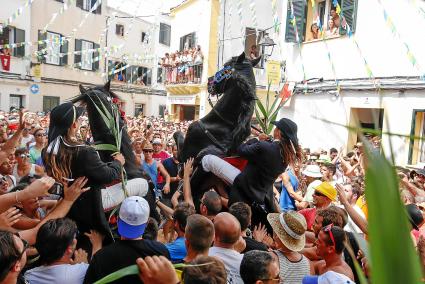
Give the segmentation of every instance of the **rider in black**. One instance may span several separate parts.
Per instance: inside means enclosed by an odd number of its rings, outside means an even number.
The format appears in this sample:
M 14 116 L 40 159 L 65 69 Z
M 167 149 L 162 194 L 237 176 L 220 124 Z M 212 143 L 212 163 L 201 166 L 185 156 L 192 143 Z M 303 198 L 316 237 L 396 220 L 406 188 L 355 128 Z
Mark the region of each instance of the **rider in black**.
M 73 105 L 72 103 L 65 103 L 56 107 L 51 111 L 48 138 L 48 147 L 44 149 L 42 155 L 44 165 L 49 176 L 55 178 L 56 182 L 63 184 L 72 184 L 72 181 L 82 176 L 87 177 L 88 181 L 86 186 L 90 186 L 90 190 L 82 194 L 79 198 L 73 205 L 69 214 L 69 217 L 76 221 L 80 232 L 90 232 L 90 229 L 94 229 L 106 236 L 110 236 L 110 230 L 104 212 L 101 190 L 106 185 L 118 180 L 119 181 L 121 177 L 121 168 L 125 162 L 124 157 L 120 154 L 114 155 L 114 161 L 107 163 L 102 162 L 98 154 L 94 148 L 86 145 L 83 141 L 77 141 L 76 136 L 80 124 L 79 118 L 84 111 L 84 109 Z
M 248 160 L 248 163 L 242 172 L 218 157 L 211 155 L 206 155 L 202 160 L 202 166 L 205 171 L 210 171 L 227 182 L 232 185 L 229 195 L 229 206 L 234 203 L 241 201 L 250 205 L 253 211 L 253 219 L 252 223 L 257 224 L 260 220 L 264 225 L 267 213 L 278 212 L 278 208 L 274 202 L 273 189 L 273 184 L 277 177 L 284 172 L 287 166 L 301 160 L 302 152 L 298 143 L 297 132 L 297 125 L 291 120 L 283 117 L 281 120 L 273 122 L 276 127 L 274 131 L 274 140 L 262 141 L 254 138 L 239 146 L 237 150 L 238 155 Z

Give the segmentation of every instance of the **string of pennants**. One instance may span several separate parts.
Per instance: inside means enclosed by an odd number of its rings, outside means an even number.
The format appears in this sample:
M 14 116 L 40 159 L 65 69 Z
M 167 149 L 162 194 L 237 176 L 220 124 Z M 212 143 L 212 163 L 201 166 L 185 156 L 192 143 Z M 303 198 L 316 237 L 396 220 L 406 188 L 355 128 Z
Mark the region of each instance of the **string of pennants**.
M 5 23 L 5 25 L 1 25 L 0 23 L 0 33 L 2 32 L 4 28 L 11 24 L 18 16 L 22 15 L 25 9 L 26 8 L 32 5 L 32 3 L 36 0 L 26 0 L 24 4 L 17 9 L 10 17 L 8 17 Z

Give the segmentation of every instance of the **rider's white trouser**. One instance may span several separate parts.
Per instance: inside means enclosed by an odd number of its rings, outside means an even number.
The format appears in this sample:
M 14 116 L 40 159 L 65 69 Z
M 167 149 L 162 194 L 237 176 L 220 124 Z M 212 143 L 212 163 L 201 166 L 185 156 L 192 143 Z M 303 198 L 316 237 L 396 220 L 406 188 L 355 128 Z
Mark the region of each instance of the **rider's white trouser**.
M 214 155 L 205 155 L 202 159 L 202 166 L 205 172 L 211 172 L 218 177 L 224 181 L 228 184 L 232 185 L 237 175 L 238 175 L 242 172 L 240 170 L 224 160 Z
M 120 183 L 107 187 L 101 190 L 102 200 L 103 207 L 105 211 L 114 207 L 118 205 L 125 199 L 125 195 L 121 183 Z M 136 178 L 127 181 L 126 189 L 129 196 L 138 196 L 143 197 L 147 194 L 148 190 L 148 184 L 146 180 L 142 178 Z

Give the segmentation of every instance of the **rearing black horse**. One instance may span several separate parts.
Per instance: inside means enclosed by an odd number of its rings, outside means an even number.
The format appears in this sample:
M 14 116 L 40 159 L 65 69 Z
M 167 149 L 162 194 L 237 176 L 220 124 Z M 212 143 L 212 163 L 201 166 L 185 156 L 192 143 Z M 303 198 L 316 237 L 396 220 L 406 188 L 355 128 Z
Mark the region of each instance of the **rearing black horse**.
M 224 64 L 224 72 L 222 72 L 225 77 L 219 82 L 214 82 L 215 78 L 209 78 L 209 92 L 215 94 L 222 94 L 221 98 L 207 115 L 199 120 L 192 123 L 189 127 L 182 146 L 183 137 L 181 133 L 177 133 L 174 137 L 179 147 L 179 161 L 184 162 L 191 157 L 197 157 L 202 150 L 212 153 L 226 155 L 231 155 L 236 149 L 251 133 L 251 119 L 253 115 L 256 97 L 255 90 L 256 84 L 253 67 L 259 62 L 260 58 L 256 59 L 252 61 L 246 58 L 244 51 L 241 55 L 233 58 Z
M 110 90 L 110 80 L 103 86 L 97 86 L 93 88 L 87 88 L 87 89 L 80 85 L 80 90 L 81 94 L 70 100 L 74 103 L 79 103 L 85 106 L 87 111 L 90 127 L 95 145 L 104 144 L 109 144 L 117 146 L 114 135 L 105 123 L 99 113 L 98 108 L 102 110 L 103 106 L 111 113 L 113 112 L 112 108 L 119 108 L 117 102 L 120 98 Z M 148 202 L 151 210 L 150 215 L 159 221 L 159 217 L 157 212 L 155 209 L 155 196 L 153 190 L 153 184 L 150 180 L 150 177 L 137 166 L 135 156 L 132 149 L 131 140 L 127 132 L 127 128 L 124 118 L 120 116 L 119 119 L 119 129 L 122 130 L 120 151 L 125 159 L 125 163 L 124 167 L 128 179 L 139 178 L 143 178 L 149 181 L 149 189 L 145 198 Z M 111 155 L 114 152 L 110 150 L 98 150 L 99 156 L 103 162 L 111 162 L 113 159 Z
M 180 162 L 184 162 L 191 157 L 196 158 L 195 166 L 205 154 L 212 154 L 223 157 L 232 155 L 240 144 L 251 134 L 251 120 L 254 111 L 256 96 L 255 90 L 256 86 L 256 82 L 253 67 L 258 63 L 261 58 L 253 60 L 247 59 L 244 52 L 241 55 L 234 57 L 224 64 L 224 68 L 217 72 L 215 76 L 209 78 L 209 82 L 208 89 L 210 94 L 217 95 L 222 94 L 221 98 L 207 115 L 199 120 L 192 123 L 189 127 L 186 135 L 183 139 L 183 135 L 180 131 L 173 135 L 178 147 Z M 194 175 L 191 180 L 192 192 L 195 203 L 199 200 L 202 195 L 209 187 L 205 173 Z M 211 177 L 212 174 L 206 174 Z

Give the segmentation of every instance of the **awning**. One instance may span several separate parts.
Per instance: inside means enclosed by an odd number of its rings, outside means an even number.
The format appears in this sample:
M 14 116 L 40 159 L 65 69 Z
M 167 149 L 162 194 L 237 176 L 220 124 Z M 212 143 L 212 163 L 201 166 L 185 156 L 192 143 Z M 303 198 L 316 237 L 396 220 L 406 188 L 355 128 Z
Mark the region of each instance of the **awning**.
M 168 103 L 173 104 L 190 105 L 195 105 L 196 103 L 196 95 L 192 95 L 194 96 L 169 96 L 167 97 Z

